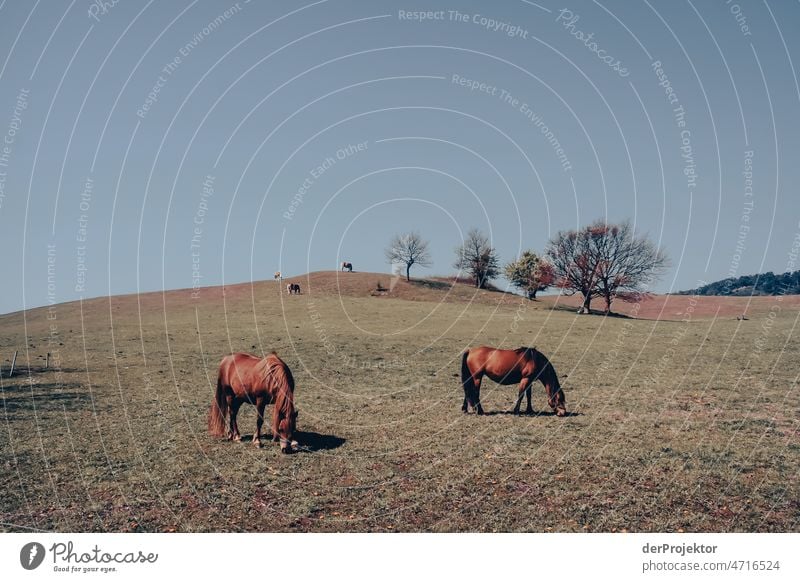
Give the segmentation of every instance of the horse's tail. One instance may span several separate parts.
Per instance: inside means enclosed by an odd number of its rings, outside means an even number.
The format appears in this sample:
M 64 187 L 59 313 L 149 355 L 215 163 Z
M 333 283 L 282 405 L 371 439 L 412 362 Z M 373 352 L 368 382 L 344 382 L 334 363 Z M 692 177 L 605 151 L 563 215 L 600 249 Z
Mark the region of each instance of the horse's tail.
M 462 356 L 461 371 L 461 376 L 462 384 L 464 388 L 466 394 L 471 394 L 471 390 L 473 385 L 472 374 L 467 363 L 469 352 L 469 348 L 463 352 Z
M 220 437 L 225 435 L 225 421 L 228 410 L 227 401 L 224 391 L 222 375 L 223 371 L 221 367 L 218 377 L 217 386 L 214 399 L 209 409 L 208 424 L 208 430 L 211 435 Z

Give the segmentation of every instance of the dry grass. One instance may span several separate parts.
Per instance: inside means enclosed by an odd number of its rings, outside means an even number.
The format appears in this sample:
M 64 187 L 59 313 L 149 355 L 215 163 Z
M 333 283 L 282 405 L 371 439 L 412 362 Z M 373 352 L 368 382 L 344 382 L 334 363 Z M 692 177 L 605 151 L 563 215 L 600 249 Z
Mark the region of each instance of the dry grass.
M 769 297 L 749 322 L 727 319 L 662 322 L 576 315 L 511 296 L 479 292 L 458 284 L 452 289 L 400 281 L 390 297 L 370 297 L 376 274 L 320 274 L 299 279 L 305 294 L 289 297 L 273 282 L 203 291 L 195 302 L 186 291 L 85 301 L 57 306 L 50 321 L 46 309 L 0 316 L 0 354 L 5 361 L 19 348 L 22 374 L 2 379 L 0 450 L 0 530 L 138 531 L 797 531 L 799 526 L 798 333 L 796 308 Z M 302 452 L 284 457 L 273 444 L 261 449 L 207 437 L 205 427 L 217 363 L 229 351 L 265 352 L 276 348 L 296 375 Z M 480 344 L 508 346 L 535 345 L 550 357 L 562 377 L 570 418 L 508 416 L 516 390 L 485 383 L 483 405 L 495 415 L 462 415 L 458 357 L 465 346 Z M 240 417 L 242 433 L 252 435 L 256 419 L 250 406 Z M 43 371 L 43 354 L 58 350 L 57 368 Z M 534 408 L 546 409 L 542 387 L 536 386 Z M 51 322 L 58 327 L 55 343 L 48 342 Z

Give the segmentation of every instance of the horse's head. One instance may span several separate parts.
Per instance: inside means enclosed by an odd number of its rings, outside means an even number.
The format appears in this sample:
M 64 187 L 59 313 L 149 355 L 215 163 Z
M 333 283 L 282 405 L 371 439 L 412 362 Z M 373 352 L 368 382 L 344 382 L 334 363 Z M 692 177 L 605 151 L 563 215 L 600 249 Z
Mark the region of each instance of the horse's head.
M 281 414 L 277 423 L 277 435 L 279 439 L 282 453 L 290 453 L 297 446 L 297 442 L 292 439 L 296 429 L 296 424 L 298 413 L 292 409 L 285 414 Z
M 539 377 L 546 389 L 550 407 L 555 411 L 557 416 L 562 417 L 566 416 L 565 398 L 556 371 L 548 359 L 543 354 L 539 353 L 541 360 L 542 371 Z
M 566 411 L 564 393 L 558 382 L 557 378 L 554 373 L 555 383 L 548 387 L 548 398 L 550 406 L 555 410 L 557 416 L 562 417 L 566 416 L 567 412 Z

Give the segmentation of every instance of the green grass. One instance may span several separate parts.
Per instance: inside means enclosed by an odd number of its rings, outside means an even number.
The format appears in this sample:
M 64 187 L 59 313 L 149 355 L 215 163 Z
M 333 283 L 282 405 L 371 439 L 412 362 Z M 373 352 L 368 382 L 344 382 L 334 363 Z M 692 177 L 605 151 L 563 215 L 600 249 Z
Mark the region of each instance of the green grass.
M 797 531 L 800 524 L 798 403 L 797 312 L 780 310 L 771 327 L 761 327 L 767 316 L 740 321 L 659 322 L 583 316 L 524 301 L 506 306 L 327 296 L 279 296 L 266 286 L 252 297 L 191 303 L 188 293 L 147 297 L 140 315 L 136 297 L 91 301 L 83 305 L 69 304 L 56 307 L 57 342 L 48 344 L 47 310 L 27 312 L 28 354 L 21 352 L 22 373 L 2 380 L 0 448 L 0 529 L 81 531 Z M 274 348 L 296 375 L 301 452 L 285 456 L 270 442 L 260 449 L 207 436 L 206 415 L 220 358 L 231 351 L 267 352 Z M 484 382 L 482 399 L 489 416 L 462 415 L 458 357 L 465 346 L 484 344 L 511 347 L 534 345 L 550 357 L 563 381 L 570 418 L 550 416 L 541 384 L 534 388 L 536 416 L 510 416 L 517 389 Z M 26 345 L 21 313 L 0 317 L 2 360 Z M 251 435 L 256 424 L 253 406 L 239 414 L 242 434 Z M 57 368 L 43 371 L 41 355 L 58 350 Z

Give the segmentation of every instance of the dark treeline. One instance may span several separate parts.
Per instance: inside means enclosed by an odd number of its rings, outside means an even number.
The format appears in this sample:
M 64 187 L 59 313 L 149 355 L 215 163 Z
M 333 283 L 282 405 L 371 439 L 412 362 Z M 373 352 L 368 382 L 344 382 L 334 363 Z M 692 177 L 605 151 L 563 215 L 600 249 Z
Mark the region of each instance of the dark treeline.
M 696 289 L 678 292 L 679 295 L 731 296 L 766 295 L 781 295 L 800 294 L 800 270 L 776 275 L 772 272 L 755 275 L 749 275 L 726 279 L 704 285 Z

